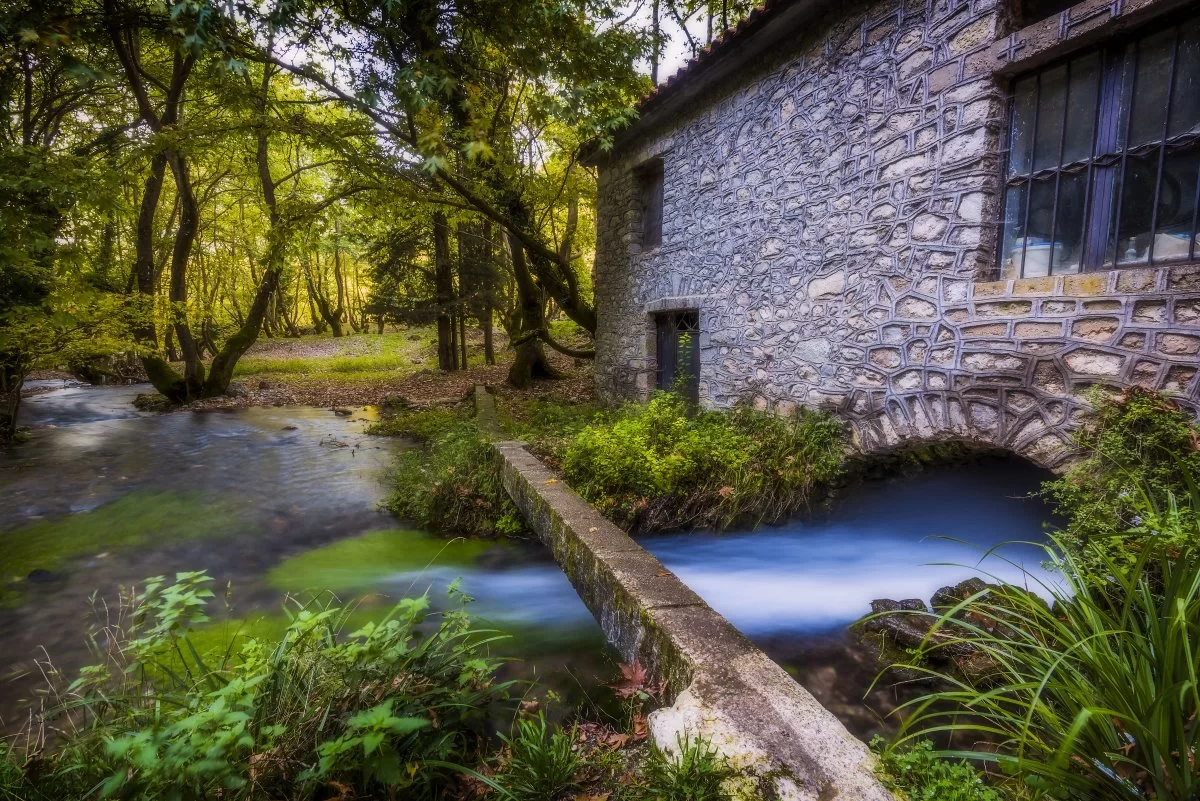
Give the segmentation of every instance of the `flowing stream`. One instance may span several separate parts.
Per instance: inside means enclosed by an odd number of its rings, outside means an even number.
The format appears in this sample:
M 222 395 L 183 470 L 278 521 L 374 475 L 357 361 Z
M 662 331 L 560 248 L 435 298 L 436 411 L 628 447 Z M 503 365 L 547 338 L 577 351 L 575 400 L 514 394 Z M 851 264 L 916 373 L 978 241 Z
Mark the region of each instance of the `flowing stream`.
M 86 387 L 63 382 L 34 382 L 37 392 L 23 406 L 23 422 L 34 430 L 33 438 L 0 456 L 0 713 L 9 729 L 43 682 L 33 664 L 43 647 L 68 673 L 84 663 L 90 596 L 158 574 L 205 569 L 223 586 L 229 582 L 233 613 L 266 628 L 282 625 L 283 595 L 319 589 L 362 600 L 363 615 L 399 596 L 427 591 L 441 604 L 452 581 L 474 599 L 469 608 L 491 626 L 513 635 L 502 650 L 522 661 L 505 669 L 512 675 L 535 678 L 574 704 L 614 676 L 614 658 L 595 623 L 544 549 L 536 543 L 449 541 L 409 529 L 377 508 L 386 495 L 393 456 L 408 443 L 363 434 L 375 411 L 363 407 L 347 417 L 328 410 L 294 407 L 154 414 L 135 411 L 131 401 L 144 387 Z M 876 688 L 863 700 L 876 670 L 846 635 L 845 626 L 867 612 L 871 598 L 925 598 L 939 587 L 968 577 L 989 548 L 1015 540 L 1040 541 L 1048 511 L 1029 495 L 1048 474 L 1020 461 L 994 459 L 844 489 L 831 509 L 783 526 L 743 532 L 645 537 L 644 545 L 794 675 L 861 737 L 888 727 L 881 719 L 897 702 L 891 690 Z M 1024 580 L 1022 568 L 1040 577 L 1038 548 L 1008 545 L 980 567 L 1010 580 Z

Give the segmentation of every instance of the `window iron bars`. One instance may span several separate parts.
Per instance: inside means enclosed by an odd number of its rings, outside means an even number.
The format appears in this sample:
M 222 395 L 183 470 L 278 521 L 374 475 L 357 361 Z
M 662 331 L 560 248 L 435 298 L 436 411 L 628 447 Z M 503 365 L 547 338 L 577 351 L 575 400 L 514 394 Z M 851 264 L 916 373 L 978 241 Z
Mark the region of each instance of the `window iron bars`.
M 1200 16 L 1195 16 L 1126 42 L 1117 42 L 1016 80 L 1010 112 L 1009 163 L 1006 170 L 1006 204 L 1019 203 L 1007 213 L 1000 264 L 1001 277 L 1028 277 L 1118 266 L 1140 266 L 1196 258 L 1200 245 L 1200 95 L 1191 88 L 1200 81 Z M 1150 141 L 1130 142 L 1141 83 L 1165 82 L 1161 127 Z M 1085 156 L 1068 159 L 1067 145 L 1073 113 L 1091 118 L 1090 147 Z M 1164 32 L 1170 31 L 1165 73 L 1155 74 L 1154 60 L 1165 55 L 1152 48 L 1167 39 Z M 1048 123 L 1059 126 L 1050 155 L 1041 152 L 1048 140 L 1042 133 Z M 1086 70 L 1088 59 L 1098 60 L 1094 90 Z M 1188 128 L 1172 133 L 1178 117 L 1196 122 Z M 1065 78 L 1047 88 L 1046 77 L 1065 70 Z M 1056 113 L 1053 122 L 1043 116 L 1047 108 Z M 1082 180 L 1082 203 L 1078 204 L 1079 176 Z M 1181 48 L 1188 46 L 1188 58 L 1181 60 Z M 1047 204 L 1045 188 L 1054 185 Z

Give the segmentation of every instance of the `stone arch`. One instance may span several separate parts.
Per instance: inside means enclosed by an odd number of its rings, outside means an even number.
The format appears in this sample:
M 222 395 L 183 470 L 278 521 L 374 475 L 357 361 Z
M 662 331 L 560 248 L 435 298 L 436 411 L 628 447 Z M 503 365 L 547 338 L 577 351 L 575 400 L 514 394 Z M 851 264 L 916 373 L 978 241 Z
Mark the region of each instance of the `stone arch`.
M 851 442 L 855 450 L 864 455 L 882 454 L 913 447 L 943 443 L 960 443 L 982 448 L 1009 451 L 1039 466 L 1059 472 L 1068 465 L 1074 454 L 1066 427 L 1071 416 L 1065 408 L 1057 408 L 1028 392 L 1011 392 L 993 395 L 947 392 L 927 392 L 885 396 L 863 412 L 849 417 Z

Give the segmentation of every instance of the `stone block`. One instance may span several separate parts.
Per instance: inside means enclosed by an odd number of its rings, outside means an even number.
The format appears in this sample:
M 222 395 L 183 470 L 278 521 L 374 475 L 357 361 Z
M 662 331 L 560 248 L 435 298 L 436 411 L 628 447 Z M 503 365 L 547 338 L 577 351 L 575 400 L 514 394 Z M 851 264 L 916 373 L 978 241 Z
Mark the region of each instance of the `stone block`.
M 1124 357 L 1106 352 L 1081 348 L 1068 353 L 1063 359 L 1074 374 L 1082 375 L 1105 376 L 1115 376 L 1119 375 L 1124 364 Z
M 1153 301 L 1140 301 L 1135 304 L 1132 315 L 1132 321 L 1139 323 L 1160 323 L 1165 321 L 1167 316 L 1167 307 L 1164 301 L 1155 300 Z
M 1073 296 L 1091 296 L 1103 294 L 1107 292 L 1109 277 L 1107 273 L 1092 273 L 1088 274 L 1067 275 L 1064 280 L 1064 293 Z
M 929 352 L 928 361 L 929 364 L 944 366 L 952 365 L 955 360 L 955 347 L 945 347 L 935 348 Z
M 1178 324 L 1188 326 L 1200 325 L 1200 299 L 1176 299 L 1174 306 L 1174 321 Z
M 1131 382 L 1136 385 L 1150 389 L 1158 389 L 1158 377 L 1160 369 L 1159 363 L 1146 360 L 1140 360 L 1135 363 L 1131 373 Z
M 1161 387 L 1163 391 L 1182 394 L 1187 392 L 1197 372 L 1197 368 L 1178 365 L 1172 365 L 1167 371 Z
M 997 297 L 1006 295 L 1008 292 L 1008 281 L 992 281 L 988 282 L 978 282 L 973 285 L 973 296 L 978 298 L 981 297 Z
M 921 298 L 913 296 L 907 296 L 896 302 L 896 315 L 902 319 L 921 320 L 931 320 L 937 318 L 937 308 L 935 304 Z
M 1116 282 L 1116 291 L 1120 293 L 1146 293 L 1154 291 L 1157 278 L 1157 271 L 1152 269 L 1130 269 L 1118 271 Z
M 870 350 L 869 360 L 872 364 L 882 368 L 888 369 L 900 366 L 903 362 L 902 353 L 899 348 L 889 347 L 877 347 Z
M 988 352 L 971 352 L 964 354 L 961 360 L 961 366 L 966 369 L 982 372 L 1001 371 L 1018 371 L 1024 369 L 1026 362 L 1025 358 L 1006 354 L 1000 354 Z
M 1123 335 L 1117 344 L 1121 347 L 1132 350 L 1140 350 L 1145 346 L 1146 336 L 1144 333 L 1136 332 L 1132 332 Z
M 1078 307 L 1078 301 L 1054 300 L 1046 300 L 1041 303 L 1040 311 L 1042 315 L 1055 316 L 1074 314 Z
M 906 370 L 893 377 L 892 382 L 893 389 L 896 391 L 910 391 L 921 388 L 922 384 L 922 373 L 918 370 Z
M 1200 266 L 1194 265 L 1181 265 L 1170 268 L 1167 279 L 1167 288 L 1174 291 L 1189 291 L 1200 290 Z
M 1065 392 L 1067 384 L 1062 372 L 1053 360 L 1042 360 L 1037 363 L 1034 372 L 1033 380 L 1035 386 L 1050 394 L 1061 394 Z
M 966 325 L 961 328 L 961 333 L 964 338 L 995 337 L 1002 337 L 1007 335 L 1008 331 L 1008 324 L 1003 322 L 993 322 L 991 323 L 983 323 L 971 325 Z
M 975 308 L 976 314 L 981 317 L 1013 317 L 1027 315 L 1031 313 L 1033 305 L 1031 301 L 1015 301 L 976 303 Z
M 1105 317 L 1099 318 L 1087 318 L 1074 321 L 1071 326 L 1071 333 L 1072 337 L 1095 343 L 1107 343 L 1112 341 L 1120 327 L 1120 322 L 1117 318 Z
M 1034 295 L 1044 295 L 1054 293 L 1057 279 L 1051 276 L 1031 278 L 1024 278 L 1013 280 L 1012 294 L 1017 296 Z
M 1194 356 L 1200 353 L 1200 336 L 1170 333 L 1160 333 L 1157 337 L 1157 351 L 1165 355 L 1172 356 Z
M 1017 339 L 1047 338 L 1057 338 L 1062 336 L 1063 330 L 1063 323 L 1035 321 L 1024 321 L 1015 323 L 1014 334 Z

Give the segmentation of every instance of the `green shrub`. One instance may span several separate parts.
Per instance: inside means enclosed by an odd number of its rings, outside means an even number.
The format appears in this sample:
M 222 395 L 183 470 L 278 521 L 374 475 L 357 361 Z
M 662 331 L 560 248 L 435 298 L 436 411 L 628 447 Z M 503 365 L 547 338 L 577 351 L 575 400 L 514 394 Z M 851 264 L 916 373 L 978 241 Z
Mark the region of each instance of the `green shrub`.
M 516 735 L 509 737 L 501 736 L 509 751 L 507 763 L 498 782 L 503 789 L 505 796 L 513 801 L 550 801 L 579 786 L 575 777 L 582 764 L 575 751 L 576 729 L 551 731 L 540 713 L 536 718 L 518 720 Z
M 722 801 L 728 797 L 722 788 L 724 783 L 735 775 L 734 771 L 709 743 L 701 739 L 687 740 L 680 738 L 678 742 L 679 754 L 673 755 L 654 749 L 644 763 L 641 779 L 632 796 L 638 801 Z
M 402 452 L 397 461 L 393 491 L 386 504 L 390 511 L 402 519 L 414 521 L 421 527 L 438 533 L 485 537 L 518 534 L 525 530 L 520 515 L 502 486 L 498 462 L 488 442 L 479 432 L 473 419 L 453 419 L 423 413 L 409 428 L 426 432 L 424 446 Z M 397 429 L 410 423 L 395 423 Z
M 1185 497 L 1194 486 L 1189 477 L 1200 475 L 1200 429 L 1189 415 L 1164 396 L 1133 387 L 1118 396 L 1094 395 L 1095 410 L 1076 434 L 1077 443 L 1085 455 L 1061 478 L 1045 483 L 1044 490 L 1068 521 L 1062 543 L 1081 559 L 1095 553 L 1118 563 L 1130 564 L 1136 560 L 1149 533 L 1158 530 L 1145 519 L 1147 510 L 1160 516 L 1169 513 L 1170 497 Z M 1170 549 L 1185 545 L 1159 536 L 1155 540 Z M 1189 520 L 1192 513 L 1190 507 L 1181 511 Z M 1186 522 L 1179 532 L 1191 531 Z
M 639 531 L 693 526 L 729 527 L 738 523 L 781 520 L 807 506 L 815 487 L 837 476 L 842 464 L 842 430 L 829 415 L 803 411 L 790 420 L 740 406 L 730 411 L 695 412 L 683 398 L 673 394 L 657 393 L 646 406 L 629 405 L 611 418 L 584 428 L 564 452 L 563 473 L 574 488 L 620 524 Z
M 904 748 L 888 748 L 878 736 L 871 744 L 880 757 L 875 771 L 886 788 L 898 793 L 907 801 L 1001 801 L 1002 796 L 997 790 L 985 784 L 980 773 L 965 760 L 944 759 L 935 752 L 932 744 L 929 740 L 918 741 Z
M 56 694 L 63 702 L 45 718 L 44 726 L 66 733 L 56 750 L 26 754 L 38 768 L 30 798 L 72 799 L 97 796 L 136 799 L 303 799 L 328 796 L 328 788 L 345 787 L 344 797 L 442 798 L 456 773 L 455 764 L 475 764 L 484 753 L 487 705 L 507 697 L 508 685 L 495 683 L 496 663 L 484 654 L 485 641 L 459 609 L 428 620 L 426 597 L 403 600 L 381 619 L 347 634 L 341 629 L 350 610 L 332 605 L 300 607 L 279 641 L 245 640 L 235 654 L 231 647 L 202 653 L 192 644 L 188 630 L 206 621 L 210 579 L 202 573 L 185 573 L 172 584 L 159 577 L 148 581 L 143 592 L 130 598 L 119 623 L 107 626 L 94 638 L 101 661 L 82 670 L 78 679 Z
M 593 403 L 566 403 L 538 398 L 525 400 L 502 399 L 498 400 L 498 410 L 501 424 L 508 438 L 527 442 L 531 452 L 553 466 L 560 466 L 565 452 L 570 443 L 588 426 L 606 418 L 605 413 Z
M 1132 563 L 1106 549 L 1085 545 L 1086 554 L 1047 547 L 1047 554 L 1061 574 L 1061 585 L 1049 585 L 1053 604 L 1015 588 L 987 592 L 968 601 L 970 614 L 950 625 L 950 613 L 938 618 L 927 648 L 972 648 L 974 664 L 990 663 L 975 684 L 960 675 L 929 670 L 945 688 L 902 705 L 906 737 L 923 737 L 951 731 L 963 742 L 992 742 L 990 747 L 955 755 L 991 762 L 1042 797 L 1096 801 L 1142 801 L 1200 798 L 1200 550 L 1190 546 L 1171 555 L 1147 541 Z M 1195 540 L 1198 534 L 1194 513 L 1169 518 L 1169 525 L 1188 528 L 1168 533 L 1178 541 Z M 987 620 L 1003 620 L 1002 626 L 983 626 Z

